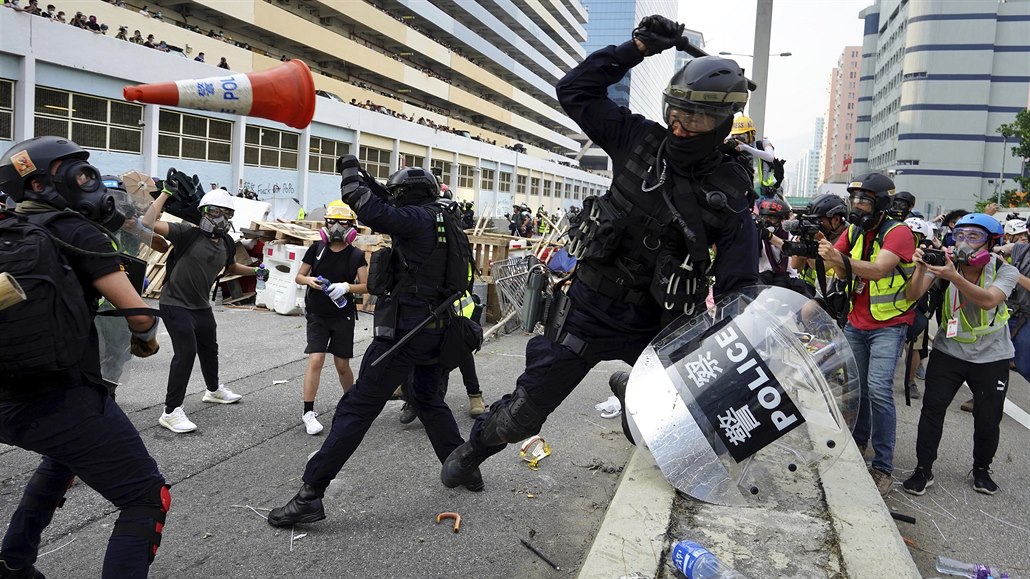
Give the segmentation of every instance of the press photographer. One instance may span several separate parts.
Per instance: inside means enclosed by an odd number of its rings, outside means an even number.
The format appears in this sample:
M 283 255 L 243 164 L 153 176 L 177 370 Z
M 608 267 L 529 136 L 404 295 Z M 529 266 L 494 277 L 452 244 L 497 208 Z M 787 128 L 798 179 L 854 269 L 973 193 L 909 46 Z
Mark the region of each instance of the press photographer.
M 790 205 L 779 197 L 761 198 L 758 209 L 757 225 L 760 238 L 758 269 L 762 284 L 786 288 L 806 295 L 810 295 L 806 285 L 798 277 L 798 273 L 792 266 L 785 248 L 790 241 L 790 235 L 782 226 L 791 213 Z

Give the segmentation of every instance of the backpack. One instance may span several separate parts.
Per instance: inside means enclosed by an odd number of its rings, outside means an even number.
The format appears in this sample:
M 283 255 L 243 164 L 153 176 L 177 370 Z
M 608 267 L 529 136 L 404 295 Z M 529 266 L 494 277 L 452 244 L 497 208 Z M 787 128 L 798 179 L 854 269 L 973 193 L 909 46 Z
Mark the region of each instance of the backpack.
M 433 204 L 429 206 L 434 215 L 437 226 L 437 247 L 446 250 L 446 264 L 444 278 L 440 291 L 447 297 L 459 292 L 462 296 L 466 292 L 471 292 L 473 283 L 473 274 L 478 273 L 468 237 L 457 214 L 438 204 Z
M 0 310 L 0 373 L 17 375 L 54 372 L 76 367 L 85 353 L 93 322 L 81 283 L 61 248 L 61 243 L 46 227 L 60 219 L 86 219 L 77 213 L 65 212 L 50 212 L 28 216 L 6 213 L 0 214 L 0 271 L 13 276 L 26 295 L 26 300 Z

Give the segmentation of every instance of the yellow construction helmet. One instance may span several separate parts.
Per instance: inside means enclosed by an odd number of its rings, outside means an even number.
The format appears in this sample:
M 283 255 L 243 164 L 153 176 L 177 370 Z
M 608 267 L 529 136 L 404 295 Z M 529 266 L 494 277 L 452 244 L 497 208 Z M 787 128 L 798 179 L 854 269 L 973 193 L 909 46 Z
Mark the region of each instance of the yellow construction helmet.
M 750 117 L 742 115 L 735 118 L 732 126 L 731 135 L 738 135 L 756 131 L 755 125 Z
M 325 214 L 325 219 L 336 219 L 352 221 L 356 221 L 357 217 L 353 210 L 344 202 L 340 200 L 334 200 L 328 204 Z

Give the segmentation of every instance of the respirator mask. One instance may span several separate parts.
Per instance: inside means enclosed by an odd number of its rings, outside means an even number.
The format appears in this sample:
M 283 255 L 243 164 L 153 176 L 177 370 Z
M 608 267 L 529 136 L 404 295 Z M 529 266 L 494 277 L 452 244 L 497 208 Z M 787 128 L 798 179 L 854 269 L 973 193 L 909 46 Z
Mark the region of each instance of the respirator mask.
M 954 230 L 953 237 L 956 242 L 952 255 L 954 262 L 959 265 L 966 265 L 972 267 L 982 267 L 990 261 L 991 255 L 987 248 L 988 234 L 978 228 L 963 228 Z
M 344 242 L 350 245 L 358 235 L 357 229 L 349 222 L 341 220 L 331 219 L 325 219 L 325 226 L 320 229 L 320 232 L 323 242 L 327 243 L 338 242 Z
M 203 214 L 198 227 L 209 236 L 214 237 L 223 235 L 229 231 L 231 218 L 233 217 L 234 211 L 224 208 L 210 205 L 202 208 Z

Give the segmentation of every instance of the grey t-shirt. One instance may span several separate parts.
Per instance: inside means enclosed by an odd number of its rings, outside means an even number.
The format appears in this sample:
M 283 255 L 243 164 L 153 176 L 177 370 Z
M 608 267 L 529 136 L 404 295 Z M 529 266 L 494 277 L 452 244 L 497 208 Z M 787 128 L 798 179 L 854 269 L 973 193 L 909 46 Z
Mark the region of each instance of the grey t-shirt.
M 220 237 L 212 239 L 206 235 L 189 234 L 195 227 L 186 223 L 170 223 L 168 239 L 177 250 L 177 261 L 161 292 L 160 304 L 180 307 L 197 310 L 211 308 L 209 298 L 212 287 L 219 273 L 227 264 L 228 253 L 225 240 Z M 181 247 L 183 238 L 195 237 L 194 241 L 186 247 Z
M 1012 265 L 1017 268 L 1022 275 L 1030 277 L 1030 244 L 1026 243 L 1018 243 L 1013 247 L 1011 255 L 1012 259 Z M 1030 314 L 1030 292 L 1017 284 L 1012 293 L 1007 301 L 1009 308 L 1014 312 L 1020 312 L 1024 314 Z
M 933 343 L 933 349 L 957 358 L 977 363 L 984 363 L 1012 359 L 1015 353 L 1007 323 L 998 322 L 1002 327 L 997 331 L 981 336 L 973 343 L 963 343 L 947 337 L 946 325 L 942 325 L 938 330 Z M 1019 272 L 1015 267 L 1003 262 L 997 271 L 996 278 L 992 285 L 1008 296 L 1017 283 Z M 974 326 L 979 324 L 981 309 L 970 303 L 962 305 L 967 320 Z M 959 303 L 966 301 L 960 292 L 958 297 Z M 949 307 L 946 302 L 943 307 Z

